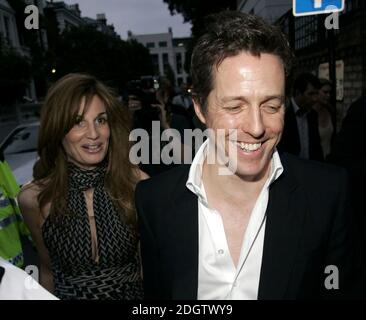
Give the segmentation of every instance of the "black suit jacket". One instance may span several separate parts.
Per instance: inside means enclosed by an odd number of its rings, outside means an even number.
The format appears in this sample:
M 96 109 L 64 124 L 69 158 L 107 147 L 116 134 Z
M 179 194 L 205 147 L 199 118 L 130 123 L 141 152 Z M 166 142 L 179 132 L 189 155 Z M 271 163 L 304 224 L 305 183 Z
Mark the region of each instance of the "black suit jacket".
M 350 275 L 353 271 L 352 235 L 350 231 L 351 217 L 348 211 L 347 180 L 345 170 L 315 162 L 302 160 L 289 155 L 281 155 L 284 172 L 270 187 L 264 245 L 258 297 L 262 299 L 290 299 L 317 298 L 342 294 L 348 290 L 351 283 Z M 146 299 L 196 299 L 198 284 L 198 197 L 185 187 L 190 166 L 183 165 L 156 177 L 140 182 L 136 189 L 136 200 L 141 240 L 141 248 L 145 295 Z M 324 270 L 327 265 L 337 265 L 340 276 L 340 290 L 327 291 L 324 287 L 325 276 Z
M 284 152 L 287 152 L 298 156 L 300 153 L 300 140 L 296 118 L 296 117 L 292 103 L 286 108 L 285 119 L 285 124 L 281 140 L 278 146 L 278 149 Z M 319 161 L 323 161 L 323 153 L 319 134 L 318 123 L 318 117 L 316 111 L 312 110 L 307 114 L 308 129 L 309 135 L 309 159 Z
M 363 256 L 364 262 L 366 262 L 366 220 L 365 197 L 365 189 L 364 185 L 366 180 L 366 145 L 365 134 L 366 112 L 366 95 L 354 102 L 349 108 L 346 116 L 343 121 L 341 129 L 336 137 L 335 142 L 332 147 L 331 153 L 327 160 L 332 163 L 345 167 L 349 172 L 351 178 L 352 194 L 352 199 L 355 215 L 355 220 L 360 231 Z

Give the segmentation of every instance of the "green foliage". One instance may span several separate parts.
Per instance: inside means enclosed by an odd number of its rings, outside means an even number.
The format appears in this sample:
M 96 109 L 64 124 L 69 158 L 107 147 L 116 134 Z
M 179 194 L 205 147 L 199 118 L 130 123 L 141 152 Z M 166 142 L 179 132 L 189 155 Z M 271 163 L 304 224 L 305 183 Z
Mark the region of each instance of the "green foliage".
M 6 106 L 14 104 L 17 98 L 21 97 L 24 93 L 24 90 L 29 82 L 31 78 L 31 67 L 30 63 L 27 58 L 23 57 L 14 50 L 9 48 L 5 45 L 3 41 L 0 36 L 0 105 L 4 105 Z
M 35 82 L 37 95 L 40 97 L 45 95 L 47 87 L 46 79 L 45 60 L 45 55 L 46 49 L 43 42 L 39 40 L 41 39 L 40 35 L 41 31 L 46 25 L 46 20 L 44 16 L 40 14 L 39 20 L 40 30 L 29 30 L 24 27 L 24 23 L 25 19 L 28 15 L 23 12 L 27 4 L 24 0 L 8 0 L 8 2 L 15 12 L 15 16 L 16 20 L 18 34 L 21 45 L 22 45 L 30 49 L 30 63 L 32 75 Z
M 193 36 L 198 35 L 203 24 L 203 17 L 211 13 L 214 13 L 229 9 L 232 10 L 236 10 L 237 4 L 237 0 L 212 0 L 208 1 L 200 0 L 162 0 L 167 3 L 171 14 L 180 13 L 184 17 L 184 21 L 192 23 L 192 32 Z
M 101 33 L 92 26 L 86 26 L 69 29 L 60 34 L 55 14 L 52 10 L 45 10 L 45 16 L 40 15 L 40 30 L 27 30 L 24 26 L 24 21 L 27 16 L 24 12 L 26 4 L 25 0 L 7 0 L 15 12 L 17 28 L 21 46 L 29 48 L 30 59 L 21 56 L 16 52 L 10 49 L 0 41 L 0 103 L 7 104 L 11 103 L 22 96 L 31 78 L 35 80 L 36 89 L 38 98 L 44 97 L 50 84 L 67 73 L 74 72 L 80 72 L 89 73 L 104 81 L 117 89 L 122 89 L 128 80 L 138 79 L 141 75 L 152 74 L 153 68 L 148 49 L 135 41 L 123 41 L 117 36 Z M 43 31 L 47 31 L 48 49 L 40 39 Z M 55 74 L 51 73 L 52 68 L 56 70 Z
M 55 52 L 50 56 L 49 69 L 56 68 L 55 80 L 68 73 L 73 72 L 80 72 L 92 74 L 101 80 L 118 89 L 122 89 L 128 80 L 134 79 L 148 72 L 152 69 L 149 56 L 149 52 L 146 48 L 134 41 L 130 41 L 126 42 L 115 36 L 102 33 L 91 26 L 85 26 L 81 27 L 67 29 L 60 35 L 55 47 Z
M 209 14 L 219 12 L 225 10 L 236 10 L 237 4 L 237 0 L 212 0 L 208 1 L 200 0 L 162 0 L 167 4 L 170 11 L 172 15 L 177 13 L 182 14 L 185 22 L 191 22 L 192 26 L 191 30 L 192 32 L 192 37 L 191 41 L 187 44 L 187 57 L 184 68 L 189 74 L 190 63 L 190 59 L 193 48 L 198 36 L 199 36 L 203 29 L 204 25 L 204 17 Z

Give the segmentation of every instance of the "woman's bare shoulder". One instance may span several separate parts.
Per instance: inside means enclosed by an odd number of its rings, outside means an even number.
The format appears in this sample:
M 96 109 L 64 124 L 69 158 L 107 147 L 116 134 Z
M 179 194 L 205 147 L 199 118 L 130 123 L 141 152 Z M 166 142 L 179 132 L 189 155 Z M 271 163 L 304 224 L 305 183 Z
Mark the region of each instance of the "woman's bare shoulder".
M 31 182 L 23 186 L 17 198 L 23 216 L 26 218 L 26 216 L 33 217 L 40 217 L 43 222 L 48 215 L 50 207 L 50 203 L 47 203 L 41 210 L 38 200 L 38 196 L 42 189 L 42 185 L 38 183 Z
M 22 187 L 17 197 L 20 207 L 23 208 L 39 211 L 38 196 L 42 189 L 41 185 L 39 183 L 31 182 L 22 186 Z

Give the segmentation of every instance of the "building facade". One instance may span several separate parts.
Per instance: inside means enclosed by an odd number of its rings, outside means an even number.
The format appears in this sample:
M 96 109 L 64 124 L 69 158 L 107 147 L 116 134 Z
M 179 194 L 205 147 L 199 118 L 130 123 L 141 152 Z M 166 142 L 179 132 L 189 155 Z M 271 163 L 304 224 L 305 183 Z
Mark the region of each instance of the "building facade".
M 185 72 L 184 67 L 186 56 L 186 48 L 187 38 L 173 38 L 172 30 L 170 27 L 168 33 L 166 33 L 135 35 L 130 30 L 128 33 L 128 40 L 133 39 L 140 43 L 149 49 L 154 69 L 154 75 L 165 76 L 169 73 L 169 67 L 173 71 L 176 81 L 175 85 L 179 85 L 182 83 L 187 83 L 188 74 Z
M 363 0 L 347 0 L 345 9 L 342 13 L 334 15 L 332 20 L 334 27 L 338 18 L 338 29 L 328 30 L 325 25 L 325 20 L 332 17 L 329 15 L 317 15 L 302 17 L 294 17 L 291 10 L 282 16 L 277 22 L 288 36 L 291 45 L 294 49 L 297 58 L 296 73 L 307 71 L 311 72 L 321 78 L 329 78 L 329 67 L 330 55 L 334 53 L 336 64 L 336 75 L 337 81 L 336 86 L 337 100 L 336 104 L 337 128 L 339 130 L 342 121 L 351 103 L 361 96 L 366 94 L 366 2 Z
M 0 0 L 0 33 L 3 40 L 8 47 L 12 48 L 21 55 L 30 58 L 30 49 L 25 46 L 20 36 L 18 31 L 15 12 L 9 4 L 7 0 Z M 33 79 L 31 79 L 30 83 L 25 89 L 25 95 L 28 99 L 35 100 L 37 99 L 36 94 L 35 84 Z
M 45 10 L 49 16 L 52 16 L 56 19 L 59 33 L 62 33 L 66 28 L 73 27 L 78 27 L 84 25 L 86 25 L 86 21 L 81 17 L 81 12 L 78 4 L 69 5 L 61 1 L 57 2 L 52 1 L 47 3 Z
M 83 17 L 83 18 L 86 23 L 87 24 L 95 27 L 98 31 L 103 33 L 106 34 L 114 36 L 118 36 L 113 25 L 108 25 L 107 23 L 107 19 L 105 13 L 100 13 L 96 15 L 96 19 L 94 19 L 87 17 Z
M 20 53 L 24 53 L 21 47 L 17 26 L 15 12 L 8 3 L 7 0 L 0 0 L 0 32 L 5 43 L 9 46 L 15 49 Z

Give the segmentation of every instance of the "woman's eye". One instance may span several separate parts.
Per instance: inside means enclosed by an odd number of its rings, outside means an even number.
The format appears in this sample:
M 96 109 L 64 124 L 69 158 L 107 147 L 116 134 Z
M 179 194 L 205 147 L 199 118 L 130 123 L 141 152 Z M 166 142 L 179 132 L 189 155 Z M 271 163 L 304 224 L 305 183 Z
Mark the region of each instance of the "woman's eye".
M 85 126 L 85 121 L 80 117 L 78 117 L 75 119 L 74 126 L 78 127 L 82 127 Z
M 103 124 L 107 123 L 107 119 L 102 117 L 103 118 L 98 118 L 97 121 L 98 124 Z

